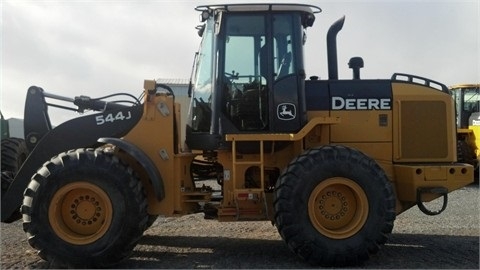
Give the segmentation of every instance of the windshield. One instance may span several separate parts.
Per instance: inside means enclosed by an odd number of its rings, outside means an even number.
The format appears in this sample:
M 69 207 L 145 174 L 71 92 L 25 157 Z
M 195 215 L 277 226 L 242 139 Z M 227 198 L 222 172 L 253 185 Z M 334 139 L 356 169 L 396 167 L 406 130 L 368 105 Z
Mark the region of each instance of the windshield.
M 209 19 L 206 23 L 205 30 L 203 33 L 203 37 L 197 56 L 195 66 L 193 90 L 189 115 L 190 126 L 196 131 L 209 131 L 211 118 L 211 109 L 213 85 L 214 81 L 213 60 L 214 51 L 213 36 L 213 26 L 214 24 L 213 19 Z
M 201 43 L 197 59 L 196 68 L 195 81 L 194 88 L 195 98 L 200 99 L 207 101 L 211 98 L 212 86 L 212 72 L 213 36 L 212 27 L 208 27 L 212 22 L 210 20 L 208 24 L 207 22 L 206 30 L 204 33 L 203 39 Z
M 468 109 L 476 111 L 478 111 L 478 107 L 477 105 L 480 98 L 478 91 L 478 88 L 468 88 L 463 91 L 465 91 L 464 96 L 464 102 L 465 102 L 464 106 L 464 110 L 468 110 Z

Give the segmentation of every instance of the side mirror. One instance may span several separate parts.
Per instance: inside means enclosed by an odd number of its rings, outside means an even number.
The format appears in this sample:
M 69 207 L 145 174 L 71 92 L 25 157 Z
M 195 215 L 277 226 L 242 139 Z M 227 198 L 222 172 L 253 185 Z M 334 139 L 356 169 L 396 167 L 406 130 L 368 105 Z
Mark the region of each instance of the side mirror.
M 206 26 L 204 23 L 203 25 L 199 25 L 196 27 L 198 35 L 201 37 L 202 37 Z

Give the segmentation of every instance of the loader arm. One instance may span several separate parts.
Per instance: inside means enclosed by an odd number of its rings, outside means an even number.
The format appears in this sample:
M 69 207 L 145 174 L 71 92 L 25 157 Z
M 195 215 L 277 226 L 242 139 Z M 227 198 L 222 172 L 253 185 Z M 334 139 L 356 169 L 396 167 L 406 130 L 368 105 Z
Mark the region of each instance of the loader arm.
M 42 88 L 35 86 L 31 86 L 27 91 L 24 114 L 24 137 L 29 151 L 33 150 L 42 137 L 46 135 L 49 131 L 53 129 L 48 111 L 48 108 L 51 107 L 83 113 L 88 110 L 105 112 L 108 111 L 122 109 L 131 106 L 124 104 L 106 101 L 101 98 L 92 98 L 85 96 L 79 96 L 72 98 L 49 93 L 45 92 Z M 127 94 L 117 94 L 120 95 L 129 95 Z M 137 100 L 137 106 L 140 102 Z

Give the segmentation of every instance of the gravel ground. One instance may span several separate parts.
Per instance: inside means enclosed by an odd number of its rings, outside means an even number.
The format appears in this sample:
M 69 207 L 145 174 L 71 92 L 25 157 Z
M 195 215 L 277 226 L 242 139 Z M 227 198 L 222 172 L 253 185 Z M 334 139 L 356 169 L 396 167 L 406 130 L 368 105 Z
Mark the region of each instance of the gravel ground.
M 175 218 L 159 218 L 145 233 L 130 258 L 117 266 L 119 268 L 176 268 L 219 269 L 258 268 L 269 269 L 276 268 L 312 268 L 292 254 L 281 239 L 275 227 L 269 222 L 235 222 L 221 223 L 215 220 L 204 220 L 202 213 Z M 472 185 L 449 194 L 449 203 L 445 212 L 437 216 L 428 216 L 423 214 L 415 207 L 397 217 L 392 235 L 387 243 L 379 252 L 363 265 L 356 268 L 379 269 L 479 269 L 480 206 L 478 185 Z M 20 221 L 10 224 L 1 224 L 1 262 L 0 269 L 31 269 L 50 268 L 48 263 L 39 258 L 36 253 L 28 244 Z M 434 201 L 429 207 L 437 207 L 439 203 Z

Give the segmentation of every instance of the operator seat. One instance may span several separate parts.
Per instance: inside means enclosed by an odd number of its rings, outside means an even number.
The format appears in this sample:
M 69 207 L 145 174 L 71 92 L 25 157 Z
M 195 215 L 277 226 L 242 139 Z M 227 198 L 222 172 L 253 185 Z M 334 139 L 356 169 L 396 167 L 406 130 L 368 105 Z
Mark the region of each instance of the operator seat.
M 267 97 L 268 93 L 267 89 L 266 80 L 268 77 L 268 48 L 265 44 L 259 51 L 259 68 L 261 77 L 255 79 L 252 83 L 244 85 L 243 94 L 241 100 L 238 104 L 236 114 L 242 120 L 241 126 L 243 130 L 256 130 L 263 129 L 268 125 L 267 112 L 268 111 L 267 104 L 268 106 Z

